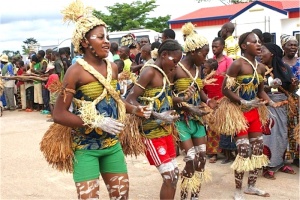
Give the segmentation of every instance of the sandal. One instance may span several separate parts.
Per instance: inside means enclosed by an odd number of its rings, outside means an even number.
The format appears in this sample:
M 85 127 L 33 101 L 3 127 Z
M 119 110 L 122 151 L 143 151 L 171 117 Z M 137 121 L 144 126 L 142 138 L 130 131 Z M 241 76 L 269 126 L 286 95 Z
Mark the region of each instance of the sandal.
M 274 175 L 275 173 L 273 171 L 265 170 L 264 169 L 263 176 L 264 177 L 271 180 L 275 180 L 276 179 Z
M 290 174 L 296 174 L 292 168 L 286 165 L 284 166 L 279 170 L 282 172 Z
M 243 192 L 246 194 L 251 195 L 255 195 L 263 197 L 270 197 L 270 194 L 264 191 L 254 187 L 249 187 Z
M 209 163 L 216 163 L 217 159 L 217 157 L 218 156 L 214 155 L 209 159 Z

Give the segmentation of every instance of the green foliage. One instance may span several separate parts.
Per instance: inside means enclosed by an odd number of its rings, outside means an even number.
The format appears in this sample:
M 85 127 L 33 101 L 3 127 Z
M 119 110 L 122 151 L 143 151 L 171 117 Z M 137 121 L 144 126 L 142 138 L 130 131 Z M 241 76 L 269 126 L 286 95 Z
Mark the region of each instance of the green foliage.
M 155 5 L 156 1 L 154 0 L 150 0 L 143 3 L 143 2 L 139 1 L 135 1 L 129 4 L 124 2 L 123 4 L 117 3 L 112 6 L 107 6 L 109 13 L 107 15 L 100 11 L 94 10 L 94 15 L 99 18 L 103 20 L 108 26 L 109 31 L 123 31 L 132 29 L 137 28 L 146 28 L 155 30 L 159 32 L 163 30 L 168 27 L 167 21 L 171 18 L 169 15 L 161 17 L 155 18 L 149 18 L 148 16 L 149 12 L 153 11 L 158 5 Z
M 2 54 L 5 54 L 9 56 L 10 57 L 12 57 L 20 55 L 20 52 L 18 51 L 4 50 L 3 49 Z
M 22 48 L 23 54 L 27 54 L 25 55 L 29 54 L 30 50 L 30 45 L 38 43 L 36 39 L 34 38 L 29 38 L 24 41 L 22 42 L 26 45 L 22 45 Z
M 24 41 L 23 42 L 25 45 L 26 43 L 28 47 L 29 44 L 36 44 L 37 42 L 38 41 L 34 38 L 29 38 Z
M 164 29 L 169 28 L 167 22 L 167 21 L 171 19 L 169 18 L 172 16 L 169 15 L 162 17 L 161 16 L 157 18 L 150 18 L 150 20 L 146 22 L 145 27 L 145 28 L 154 30 L 158 32 L 162 32 Z

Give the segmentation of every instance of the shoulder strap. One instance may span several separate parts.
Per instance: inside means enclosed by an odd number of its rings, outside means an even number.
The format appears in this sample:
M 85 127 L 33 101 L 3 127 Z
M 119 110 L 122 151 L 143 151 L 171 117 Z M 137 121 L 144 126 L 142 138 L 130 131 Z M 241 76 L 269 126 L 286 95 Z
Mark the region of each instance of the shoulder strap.
M 183 70 L 183 72 L 184 70 L 187 75 L 188 73 L 188 75 L 193 81 L 191 85 L 196 84 L 198 88 L 199 92 L 200 90 L 199 84 L 198 86 L 196 79 L 197 80 L 199 74 L 199 70 L 196 66 L 196 73 L 194 78 L 191 73 L 189 73 L 191 72 L 187 70 L 184 65 L 180 62 L 178 64 Z
M 106 59 L 104 59 L 107 65 L 107 79 L 90 65 L 85 61 L 83 59 L 79 58 L 77 61 L 83 68 L 99 80 L 100 83 L 105 87 L 102 94 L 96 99 L 92 102 L 96 104 L 101 100 L 107 95 L 107 92 L 116 100 L 118 105 L 119 117 L 121 121 L 123 121 L 125 117 L 126 110 L 125 105 L 121 99 L 120 96 L 110 84 L 112 77 L 112 70 L 110 62 Z

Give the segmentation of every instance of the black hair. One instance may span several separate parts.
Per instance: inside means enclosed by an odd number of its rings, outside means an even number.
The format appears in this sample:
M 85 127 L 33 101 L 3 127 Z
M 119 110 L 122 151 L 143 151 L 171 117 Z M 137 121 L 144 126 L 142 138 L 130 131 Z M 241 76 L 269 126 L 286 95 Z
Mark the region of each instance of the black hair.
M 123 46 L 120 48 L 124 49 L 125 53 L 129 55 L 130 53 L 130 48 L 127 46 Z
M 254 32 L 245 32 L 247 33 L 243 33 L 239 38 L 239 42 L 238 43 L 242 53 L 244 52 L 244 51 L 241 46 L 241 45 L 245 43 L 246 38 L 251 34 Z
M 212 58 L 211 58 L 206 61 L 204 62 L 207 63 L 209 67 L 215 70 L 217 70 L 218 66 L 218 64 L 217 60 L 216 60 Z
M 59 53 L 62 54 L 66 54 L 70 55 L 70 48 L 68 47 L 61 47 L 63 48 L 59 48 Z
M 282 59 L 283 55 L 283 51 L 282 50 L 278 45 L 270 43 L 267 43 L 263 45 L 273 54 L 272 61 L 272 63 L 274 78 L 279 78 L 282 82 L 283 83 L 282 86 L 284 89 L 288 90 L 288 85 L 292 84 L 291 83 L 291 80 L 293 76 L 292 72 L 290 70 L 286 70 L 290 67 L 284 63 L 283 63 Z
M 213 42 L 220 41 L 221 44 L 224 45 L 225 45 L 225 40 L 224 39 L 220 37 L 216 37 L 213 41 Z
M 114 59 L 114 63 L 117 65 L 118 69 L 118 73 L 121 73 L 123 71 L 124 65 L 125 65 L 123 60 L 119 59 L 115 60 Z
M 217 34 L 217 37 L 221 37 L 221 30 L 219 30 Z
M 179 50 L 182 51 L 182 47 L 181 46 L 176 40 L 172 39 L 167 39 L 163 42 L 162 42 L 158 49 L 158 55 L 160 56 L 163 51 L 175 51 Z
M 21 65 L 19 66 L 24 66 L 24 62 L 25 61 L 21 60 L 16 61 Z
M 118 59 L 113 61 L 115 62 L 113 63 L 117 64 L 118 67 L 120 65 L 124 67 L 124 61 L 120 59 Z
M 51 53 L 57 57 L 60 57 L 60 53 L 57 51 L 54 51 Z
M 165 36 L 170 39 L 175 39 L 176 34 L 175 34 L 174 30 L 170 29 L 165 29 L 163 32 L 164 36 Z
M 262 43 L 263 40 L 263 34 L 261 30 L 259 29 L 253 29 L 251 32 L 256 34 L 259 38 Z
M 115 42 L 111 42 L 111 44 L 110 48 L 112 53 L 113 53 L 117 52 L 119 47 L 118 43 Z
M 42 56 L 40 57 L 44 57 L 45 55 L 45 51 L 44 50 L 40 50 L 39 49 L 38 54 Z
M 161 43 L 157 41 L 155 43 L 154 41 L 151 45 L 151 50 L 154 50 L 156 47 L 158 49 Z
M 46 54 L 49 54 L 53 52 L 53 50 L 51 49 L 47 49 L 46 52 Z
M 271 43 L 272 41 L 272 36 L 269 32 L 265 32 L 261 35 L 263 36 L 263 43 Z
M 37 58 L 36 54 L 33 54 L 31 57 L 31 61 L 33 61 L 37 63 L 38 62 L 39 62 L 38 58 Z

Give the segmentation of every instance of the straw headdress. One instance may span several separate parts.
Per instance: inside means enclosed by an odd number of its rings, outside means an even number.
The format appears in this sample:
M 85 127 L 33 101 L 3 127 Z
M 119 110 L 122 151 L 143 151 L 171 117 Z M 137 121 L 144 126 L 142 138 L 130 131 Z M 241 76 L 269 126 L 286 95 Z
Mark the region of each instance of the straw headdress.
M 193 51 L 197 49 L 201 49 L 204 45 L 208 45 L 209 44 L 207 39 L 203 36 L 196 33 L 194 29 L 195 29 L 194 25 L 190 22 L 189 22 L 182 26 L 182 32 L 185 37 L 185 42 L 183 48 L 184 48 L 184 52 L 189 52 Z
M 74 46 L 74 50 L 80 53 L 83 53 L 81 47 L 81 41 L 85 38 L 85 34 L 92 29 L 97 26 L 100 25 L 106 26 L 105 22 L 100 19 L 96 17 L 92 14 L 94 8 L 90 7 L 85 7 L 81 1 L 80 0 L 76 0 L 73 2 L 63 10 L 62 11 L 63 16 L 64 14 L 63 21 L 65 22 L 69 22 L 67 23 L 74 22 L 75 24 L 75 29 L 73 33 L 72 40 L 72 42 Z

